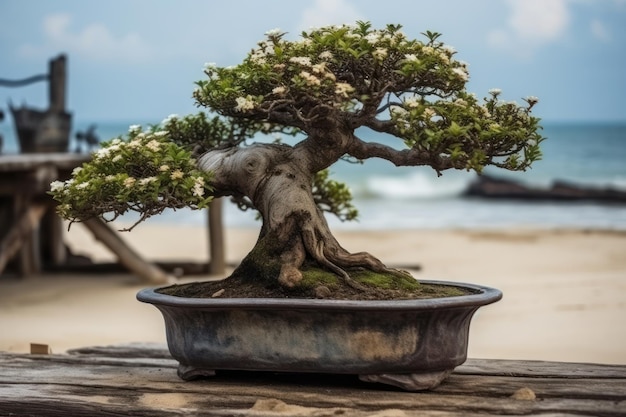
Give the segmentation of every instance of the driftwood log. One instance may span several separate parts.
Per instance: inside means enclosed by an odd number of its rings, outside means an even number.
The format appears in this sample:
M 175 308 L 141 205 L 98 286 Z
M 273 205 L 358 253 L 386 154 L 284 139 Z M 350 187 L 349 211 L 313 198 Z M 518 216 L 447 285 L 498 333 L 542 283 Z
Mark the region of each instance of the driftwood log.
M 492 199 L 510 199 L 534 201 L 571 201 L 609 203 L 626 203 L 626 191 L 612 188 L 600 188 L 586 187 L 579 185 L 562 181 L 556 181 L 550 187 L 546 189 L 530 187 L 518 182 L 502 178 L 498 178 L 486 175 L 481 175 L 474 181 L 464 193 L 464 196 L 485 198 Z
M 626 366 L 527 361 L 470 359 L 433 391 L 410 393 L 359 381 L 354 376 L 306 374 L 286 374 L 242 372 L 222 372 L 211 378 L 184 383 L 176 374 L 176 363 L 162 345 L 128 345 L 124 346 L 77 349 L 65 355 L 36 355 L 0 353 L 0 415 L 25 416 L 173 416 L 379 416 L 445 416 L 531 415 L 626 416 Z

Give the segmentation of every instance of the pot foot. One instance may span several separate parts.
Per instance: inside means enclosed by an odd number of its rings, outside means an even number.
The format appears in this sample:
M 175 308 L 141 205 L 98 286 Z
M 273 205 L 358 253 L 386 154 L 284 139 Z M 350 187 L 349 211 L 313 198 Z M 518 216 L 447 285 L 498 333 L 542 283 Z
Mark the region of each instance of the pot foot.
M 381 383 L 398 387 L 408 391 L 418 391 L 431 389 L 436 387 L 451 373 L 453 369 L 449 369 L 447 370 L 406 374 L 381 374 L 359 375 L 359 379 L 364 382 Z
M 186 381 L 197 379 L 203 377 L 208 377 L 215 376 L 216 374 L 215 370 L 205 369 L 195 367 L 189 365 L 179 364 L 177 372 L 178 376 L 182 379 Z

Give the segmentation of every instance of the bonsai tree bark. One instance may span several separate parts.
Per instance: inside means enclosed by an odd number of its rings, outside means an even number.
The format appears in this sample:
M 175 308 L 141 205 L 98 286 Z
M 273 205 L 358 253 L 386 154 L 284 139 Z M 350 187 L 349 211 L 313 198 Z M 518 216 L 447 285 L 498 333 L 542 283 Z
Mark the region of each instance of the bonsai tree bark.
M 231 196 L 243 207 L 253 207 L 259 211 L 263 223 L 257 244 L 235 273 L 278 282 L 283 286 L 294 287 L 302 278 L 303 265 L 312 265 L 334 273 L 353 286 L 360 287 L 351 277 L 351 270 L 362 269 L 405 277 L 406 272 L 391 270 L 369 253 L 348 253 L 334 238 L 323 215 L 323 210 L 354 217 L 346 189 L 326 179 L 319 181 L 319 175 L 340 159 L 360 160 L 382 158 L 397 166 L 430 166 L 439 174 L 448 169 L 481 170 L 488 165 L 514 170 L 524 170 L 540 157 L 539 119 L 530 115 L 537 98 L 527 97 L 523 106 L 499 99 L 500 91 L 494 88 L 482 101 L 466 91 L 467 64 L 455 59 L 454 49 L 440 42 L 438 33 L 426 32 L 424 42 L 407 38 L 397 24 L 374 30 L 368 22 L 358 22 L 353 26 L 331 26 L 302 33 L 300 40 L 290 41 L 278 30 L 270 31 L 239 65 L 232 67 L 205 66 L 206 79 L 198 81 L 194 96 L 197 103 L 218 114 L 214 119 L 198 116 L 182 119 L 170 118 L 161 130 L 137 133 L 128 142 L 142 140 L 145 146 L 153 141 L 168 149 L 163 155 L 146 157 L 153 162 L 138 161 L 120 166 L 107 166 L 98 176 L 130 174 L 129 168 L 152 166 L 140 178 L 156 178 L 152 194 L 116 195 L 117 206 L 108 203 L 96 209 L 89 205 L 81 213 L 81 197 L 70 202 L 62 196 L 78 194 L 77 184 L 57 185 L 55 195 L 61 202 L 60 213 L 74 220 L 111 211 L 118 214 L 130 209 L 138 211 L 144 216 L 155 214 L 164 207 L 179 207 L 186 204 L 199 208 L 206 205 L 205 195 Z M 297 135 L 297 144 L 258 143 L 246 145 L 247 140 L 259 133 L 279 132 Z M 192 172 L 184 194 L 179 183 L 172 183 L 175 164 L 180 172 Z M 359 128 L 374 130 L 386 141 L 366 141 L 359 137 Z M 187 149 L 188 154 L 174 156 L 173 144 Z M 193 155 L 199 156 L 193 168 L 181 165 Z M 399 146 L 389 146 L 387 138 L 397 138 Z

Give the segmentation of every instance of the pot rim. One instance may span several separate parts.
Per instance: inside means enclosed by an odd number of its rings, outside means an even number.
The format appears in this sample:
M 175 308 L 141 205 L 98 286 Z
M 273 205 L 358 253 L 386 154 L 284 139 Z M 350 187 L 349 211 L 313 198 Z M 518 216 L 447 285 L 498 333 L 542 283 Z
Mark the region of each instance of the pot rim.
M 449 297 L 399 300 L 344 300 L 322 299 L 286 298 L 191 298 L 174 296 L 160 293 L 156 291 L 167 286 L 146 288 L 139 291 L 136 296 L 139 301 L 159 306 L 182 307 L 211 310 L 236 308 L 243 309 L 272 309 L 281 310 L 294 309 L 317 310 L 370 310 L 409 310 L 413 311 L 448 308 L 461 308 L 474 306 L 478 307 L 499 301 L 502 297 L 502 292 L 497 289 L 476 284 L 447 281 L 427 280 L 419 280 L 425 284 L 459 287 L 477 292 L 473 294 Z

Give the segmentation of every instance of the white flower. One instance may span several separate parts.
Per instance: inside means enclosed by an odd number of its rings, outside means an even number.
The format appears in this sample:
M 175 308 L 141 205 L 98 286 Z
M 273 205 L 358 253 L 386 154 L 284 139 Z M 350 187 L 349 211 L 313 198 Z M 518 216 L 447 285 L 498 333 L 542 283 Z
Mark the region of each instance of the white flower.
M 333 55 L 332 52 L 328 51 L 324 51 L 319 54 L 319 58 L 325 60 L 329 60 L 333 59 Z
M 250 95 L 246 96 L 248 97 L 237 97 L 236 100 L 237 105 L 235 106 L 235 110 L 240 112 L 244 112 L 255 108 L 255 104 Z
M 287 89 L 283 86 L 276 86 L 272 91 L 272 93 L 277 95 L 281 95 L 285 94 L 286 90 Z
M 112 158 L 112 162 L 117 162 L 121 160 L 122 160 L 122 156 L 118 154 L 117 156 L 116 154 L 116 156 Z
M 159 171 L 162 172 L 166 172 L 170 170 L 170 167 L 169 166 L 164 164 L 159 167 Z
M 436 116 L 436 112 L 432 109 L 430 108 L 426 108 L 423 113 L 424 117 L 429 120 L 435 116 Z
M 167 136 L 169 132 L 165 130 L 160 130 L 153 133 L 153 135 L 157 137 L 162 137 Z
M 308 57 L 291 57 L 289 60 L 290 62 L 298 64 L 304 66 L 311 66 L 311 59 Z
M 116 176 L 114 175 L 107 175 L 105 178 L 105 180 L 110 182 L 115 180 L 116 178 Z
M 182 171 L 177 169 L 178 170 L 173 171 L 170 177 L 172 180 L 181 179 L 183 178 L 184 174 Z
M 376 48 L 376 50 L 372 52 L 373 57 L 378 60 L 383 60 L 387 55 L 388 54 L 388 50 L 385 48 Z
M 111 149 L 112 148 L 101 148 L 95 152 L 95 158 L 97 159 L 101 159 L 105 157 L 110 153 Z
M 132 133 L 141 131 L 141 125 L 136 124 L 134 125 L 130 125 L 129 128 L 129 133 Z
M 462 79 L 460 80 L 467 81 L 468 79 L 468 75 L 466 71 L 464 69 L 460 68 L 454 68 L 452 71 L 460 78 Z
M 86 182 L 80 183 L 76 185 L 76 189 L 84 189 L 88 187 L 89 186 L 89 182 L 88 181 Z
M 404 105 L 407 107 L 411 108 L 415 108 L 419 107 L 419 100 L 415 97 L 409 97 L 404 100 Z
M 539 100 L 536 96 L 529 96 L 524 99 L 528 102 L 528 103 L 532 105 L 532 104 L 536 104 Z
M 208 71 L 213 70 L 217 68 L 217 64 L 214 62 L 206 62 L 204 65 L 203 69 L 206 71 Z
M 390 113 L 392 117 L 396 117 L 400 118 L 406 116 L 408 112 L 407 112 L 404 108 L 395 106 L 390 108 Z
M 347 98 L 348 97 L 350 93 L 354 91 L 354 87 L 347 83 L 339 82 L 336 85 L 335 90 L 335 94 L 346 97 Z
M 323 63 L 316 64 L 312 66 L 312 69 L 314 73 L 316 73 L 320 74 L 325 72 L 326 70 L 326 64 L 322 62 Z
M 123 185 L 128 188 L 130 188 L 135 184 L 136 180 L 134 177 L 128 177 L 123 181 Z
M 57 180 L 58 181 L 53 181 L 50 185 L 50 191 L 55 192 L 57 192 L 63 190 L 65 183 Z
M 143 178 L 139 180 L 139 184 L 143 186 L 147 185 L 157 180 L 157 178 L 153 176 L 149 177 Z
M 266 53 L 262 50 L 259 49 L 254 51 L 250 54 L 250 59 L 255 63 L 259 65 L 265 64 L 267 62 L 266 59 Z
M 301 71 L 299 75 L 300 75 L 300 77 L 304 79 L 308 85 L 319 85 L 321 84 L 320 79 L 306 71 Z
M 165 118 L 161 123 L 161 124 L 165 125 L 179 118 L 180 117 L 176 114 L 171 114 Z
M 419 62 L 419 60 L 415 54 L 405 54 L 404 58 L 408 61 L 413 62 Z
M 433 54 L 435 51 L 434 47 L 426 46 L 422 48 L 422 52 L 424 52 L 426 54 Z
M 489 90 L 488 89 L 488 93 L 495 97 L 501 94 L 501 89 L 497 88 L 493 88 Z
M 196 177 L 195 180 L 192 190 L 193 195 L 196 196 L 201 197 L 203 196 L 205 191 L 204 188 L 204 179 L 200 177 Z
M 139 139 L 135 139 L 131 141 L 127 144 L 127 146 L 128 148 L 135 149 L 140 147 L 141 146 L 141 142 Z
M 145 145 L 147 148 L 154 152 L 158 151 L 161 145 L 159 142 L 153 139 Z
M 116 138 L 111 141 L 112 146 L 113 145 L 119 145 L 123 142 L 118 138 Z
M 76 176 L 79 172 L 81 172 L 83 168 L 81 167 L 77 167 L 75 168 L 74 168 L 72 172 L 72 176 Z
M 379 33 L 373 32 L 371 33 L 370 33 L 364 37 L 370 44 L 375 45 L 380 40 L 380 36 Z
M 456 51 L 455 48 L 449 45 L 444 45 L 442 48 L 443 51 L 450 56 L 452 55 L 457 52 Z
M 276 36 L 281 34 L 281 29 L 277 28 L 273 28 L 275 29 L 268 30 L 265 34 L 267 37 L 271 37 Z
M 460 98 L 454 101 L 454 104 L 459 106 L 463 107 L 467 106 L 467 102 L 464 100 Z

